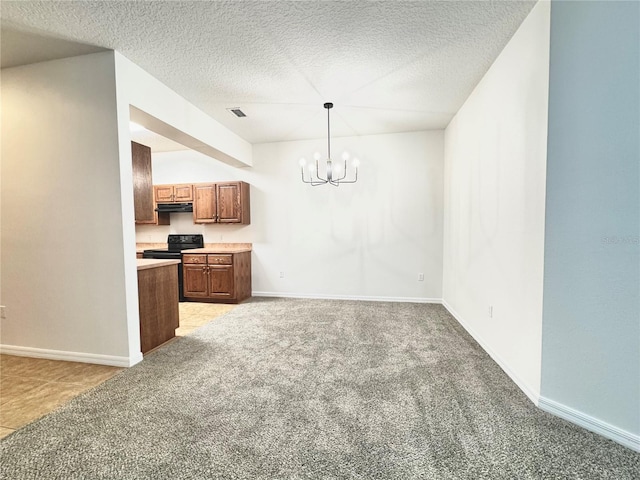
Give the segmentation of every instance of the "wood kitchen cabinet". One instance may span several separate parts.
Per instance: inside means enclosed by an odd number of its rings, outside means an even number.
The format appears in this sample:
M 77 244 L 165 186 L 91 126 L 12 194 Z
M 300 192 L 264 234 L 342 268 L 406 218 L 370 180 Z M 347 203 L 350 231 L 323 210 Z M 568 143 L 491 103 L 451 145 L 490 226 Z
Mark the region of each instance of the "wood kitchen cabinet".
M 193 215 L 194 223 L 198 224 L 217 223 L 225 223 L 250 224 L 250 203 L 249 184 L 242 182 L 221 182 L 223 183 L 200 184 L 193 185 Z
M 251 296 L 251 251 L 235 253 L 221 253 L 183 254 L 183 287 L 185 299 L 209 302 L 230 303 L 238 303 Z
M 144 145 L 131 141 L 134 200 L 134 215 L 136 224 L 156 224 L 157 220 L 155 211 L 154 196 L 154 189 L 152 183 L 151 149 Z
M 175 331 L 179 326 L 178 268 L 180 267 L 178 260 L 157 260 L 148 259 L 138 261 L 138 297 L 140 328 L 140 336 L 141 352 L 145 353 L 167 341 L 175 336 Z
M 154 185 L 154 199 L 156 203 L 176 203 L 193 202 L 193 184 L 174 184 L 172 185 Z

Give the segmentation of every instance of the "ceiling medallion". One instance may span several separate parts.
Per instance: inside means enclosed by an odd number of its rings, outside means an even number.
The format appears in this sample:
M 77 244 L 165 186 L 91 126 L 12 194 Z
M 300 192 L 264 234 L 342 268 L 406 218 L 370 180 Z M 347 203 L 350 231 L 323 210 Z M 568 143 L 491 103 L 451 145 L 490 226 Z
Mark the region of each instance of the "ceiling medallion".
M 345 151 L 342 155 L 343 162 L 333 162 L 331 158 L 330 127 L 330 110 L 334 104 L 329 102 L 324 104 L 324 108 L 327 109 L 327 139 L 328 149 L 326 162 L 322 162 L 323 164 L 321 169 L 321 155 L 318 151 L 313 155 L 314 162 L 307 163 L 306 158 L 301 158 L 299 162 L 301 169 L 302 181 L 313 186 L 328 184 L 335 186 L 346 183 L 356 183 L 358 175 L 359 160 L 355 157 L 351 163 L 354 171 L 353 175 L 349 175 L 347 171 L 347 163 L 350 157 L 349 153 Z

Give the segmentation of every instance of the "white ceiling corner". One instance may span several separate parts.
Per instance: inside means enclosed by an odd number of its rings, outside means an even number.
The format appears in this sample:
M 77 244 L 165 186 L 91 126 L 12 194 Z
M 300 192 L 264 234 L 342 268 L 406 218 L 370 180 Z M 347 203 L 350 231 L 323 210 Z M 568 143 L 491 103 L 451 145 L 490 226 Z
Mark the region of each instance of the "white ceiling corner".
M 326 112 L 321 105 L 332 100 L 332 136 L 361 135 L 445 128 L 534 5 L 535 0 L 505 1 L 325 1 L 309 2 L 287 1 L 183 1 L 159 2 L 112 1 L 2 1 L 0 16 L 2 23 L 2 67 L 110 49 L 118 51 L 228 128 L 251 143 L 326 137 Z M 226 110 L 238 106 L 248 115 L 239 119 Z

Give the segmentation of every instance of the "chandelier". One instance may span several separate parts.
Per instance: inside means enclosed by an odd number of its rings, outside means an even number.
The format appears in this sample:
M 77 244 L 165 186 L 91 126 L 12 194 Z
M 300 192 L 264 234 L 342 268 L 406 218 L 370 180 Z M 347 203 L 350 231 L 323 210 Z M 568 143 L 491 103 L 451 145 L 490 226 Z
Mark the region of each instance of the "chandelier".
M 330 110 L 334 104 L 329 102 L 324 104 L 324 108 L 327 109 L 327 139 L 328 149 L 326 162 L 323 162 L 322 169 L 320 166 L 321 153 L 317 152 L 313 155 L 314 162 L 307 163 L 306 158 L 301 158 L 299 162 L 301 169 L 302 181 L 313 186 L 328 184 L 335 186 L 345 183 L 354 183 L 357 181 L 359 161 L 356 157 L 350 162 L 355 172 L 347 181 L 347 163 L 350 157 L 349 153 L 345 151 L 342 155 L 342 162 L 333 162 L 331 156 L 330 129 Z

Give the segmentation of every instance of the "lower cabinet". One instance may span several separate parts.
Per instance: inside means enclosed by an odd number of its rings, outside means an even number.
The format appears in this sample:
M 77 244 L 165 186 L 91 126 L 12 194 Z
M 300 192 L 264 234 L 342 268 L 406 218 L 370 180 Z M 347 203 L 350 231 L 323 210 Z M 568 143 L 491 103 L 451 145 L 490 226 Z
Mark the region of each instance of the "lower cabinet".
M 241 252 L 239 253 L 217 253 L 183 254 L 182 260 L 184 297 L 188 300 L 192 300 L 225 303 L 238 303 L 251 296 L 251 252 Z
M 138 270 L 138 298 L 139 308 L 141 353 L 146 353 L 156 347 L 169 340 L 175 336 L 175 331 L 179 326 L 178 269 L 180 265 L 176 264 Z

